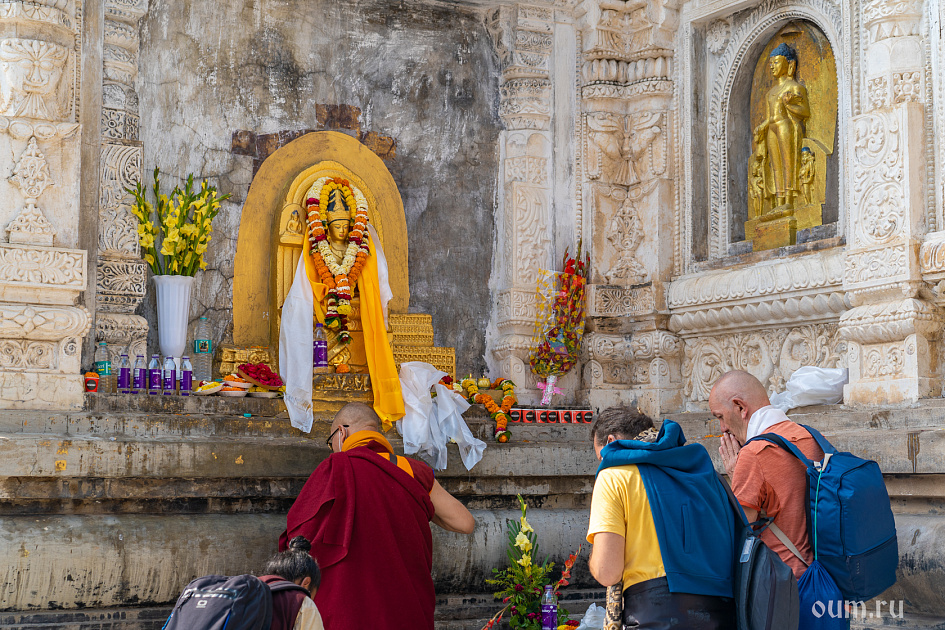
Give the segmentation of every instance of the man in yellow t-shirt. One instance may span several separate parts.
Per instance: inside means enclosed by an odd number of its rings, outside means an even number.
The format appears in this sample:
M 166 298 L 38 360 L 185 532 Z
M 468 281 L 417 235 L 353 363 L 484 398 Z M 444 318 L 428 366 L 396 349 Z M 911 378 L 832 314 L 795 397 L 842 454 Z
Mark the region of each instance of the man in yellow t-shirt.
M 603 462 L 594 486 L 587 539 L 593 546 L 588 568 L 604 587 L 623 583 L 624 624 L 634 627 L 658 629 L 675 627 L 693 630 L 721 630 L 735 627 L 731 567 L 734 550 L 734 520 L 730 517 L 727 496 L 712 491 L 707 498 L 680 495 L 673 481 L 694 481 L 696 494 L 716 484 L 707 451 L 699 445 L 682 446 L 685 441 L 677 424 L 666 421 L 671 429 L 666 435 L 656 430 L 651 419 L 637 410 L 624 407 L 614 407 L 601 412 L 592 428 L 592 438 L 597 456 Z M 717 531 L 732 533 L 718 541 L 722 558 L 728 558 L 728 567 L 680 566 L 679 557 L 693 557 L 695 565 L 716 564 L 703 562 L 705 556 L 689 546 L 704 547 L 706 542 L 692 531 L 700 529 L 700 518 L 720 522 Z M 666 505 L 657 506 L 657 521 L 647 490 L 648 483 L 653 486 L 665 484 L 669 495 L 683 499 L 670 507 L 682 512 L 682 516 L 664 514 Z M 684 465 L 670 474 L 668 482 L 651 469 L 663 463 L 674 466 L 673 457 L 678 454 L 696 466 Z M 669 580 L 657 530 L 670 538 L 675 565 Z M 632 453 L 626 459 L 644 462 L 619 465 L 621 453 Z M 640 466 L 650 467 L 648 480 L 641 471 Z M 643 455 L 631 455 L 635 449 Z M 675 447 L 686 450 L 672 452 Z

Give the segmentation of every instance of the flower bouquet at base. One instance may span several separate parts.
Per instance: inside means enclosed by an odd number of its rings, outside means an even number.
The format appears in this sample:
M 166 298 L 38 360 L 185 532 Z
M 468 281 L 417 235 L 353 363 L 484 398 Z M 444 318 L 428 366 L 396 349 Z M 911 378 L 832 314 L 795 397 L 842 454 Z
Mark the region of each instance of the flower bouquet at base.
M 460 385 L 463 393 L 470 405 L 478 403 L 484 405 L 490 416 L 496 423 L 494 438 L 496 442 L 505 443 L 511 439 L 511 433 L 508 429 L 509 415 L 512 405 L 517 402 L 514 391 L 516 386 L 513 381 L 499 377 L 492 383 L 486 376 L 476 380 L 470 375 L 461 381 Z M 480 389 L 501 389 L 503 393 L 501 404 L 497 404 L 495 400 L 490 396 L 479 392 Z
M 153 173 L 153 196 L 157 206 L 152 205 L 147 199 L 147 190 L 140 182 L 124 191 L 134 197 L 134 204 L 129 208 L 138 221 L 138 234 L 142 257 L 148 264 L 154 275 L 171 275 L 194 276 L 197 270 L 206 268 L 204 257 L 213 233 L 212 221 L 221 208 L 221 202 L 230 198 L 229 194 L 218 197 L 216 189 L 204 180 L 196 191 L 193 174 L 189 175 L 183 189 L 176 185 L 169 196 L 160 192 L 160 170 L 156 167 Z
M 501 589 L 493 594 L 506 605 L 489 620 L 482 630 L 494 628 L 501 620 L 505 613 L 509 613 L 508 622 L 512 629 L 529 630 L 541 630 L 540 600 L 546 584 L 552 584 L 556 597 L 560 598 L 559 589 L 568 585 L 574 563 L 581 550 L 580 545 L 575 554 L 570 554 L 560 578 L 552 583 L 548 578 L 555 565 L 546 558 L 540 565 L 532 560 L 538 555 L 537 536 L 526 517 L 527 508 L 522 496 L 518 495 L 521 517 L 518 521 L 507 519 L 508 551 L 509 566 L 504 569 L 493 568 L 493 577 L 485 582 Z M 568 621 L 568 613 L 559 603 L 558 610 L 559 628 L 578 624 Z
M 529 360 L 532 371 L 546 381 L 537 385 L 543 391 L 541 405 L 546 406 L 550 404 L 553 394 L 562 392 L 555 386 L 558 377 L 567 374 L 577 362 L 584 330 L 586 306 L 586 284 L 589 267 L 589 255 L 585 253 L 583 260 L 580 242 L 576 257 L 570 257 L 566 250 L 563 260 L 563 270 L 559 273 L 540 269 L 537 289 L 538 311 L 532 349 Z

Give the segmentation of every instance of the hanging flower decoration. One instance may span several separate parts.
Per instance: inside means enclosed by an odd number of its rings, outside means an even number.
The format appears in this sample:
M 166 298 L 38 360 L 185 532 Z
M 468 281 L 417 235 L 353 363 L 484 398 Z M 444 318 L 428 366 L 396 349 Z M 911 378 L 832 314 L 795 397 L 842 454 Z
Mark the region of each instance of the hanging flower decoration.
M 589 257 L 586 253 L 582 260 L 582 247 L 579 241 L 577 257 L 571 257 L 566 250 L 563 260 L 563 269 L 559 274 L 542 270 L 538 281 L 539 309 L 530 357 L 530 367 L 536 375 L 546 379 L 543 389 L 542 405 L 549 405 L 553 393 L 561 393 L 555 386 L 557 378 L 571 370 L 579 358 L 585 322 L 586 284 L 589 268 Z
M 354 289 L 369 255 L 368 204 L 364 194 L 347 180 L 342 178 L 322 177 L 315 182 L 311 190 L 318 191 L 320 196 L 307 198 L 307 222 L 311 256 L 320 279 L 327 287 L 325 327 L 338 331 L 342 343 L 350 343 L 347 317 L 351 312 L 351 302 Z M 340 263 L 332 251 L 327 234 L 329 224 L 328 209 L 333 191 L 340 191 L 335 197 L 335 207 L 331 211 L 345 210 L 349 212 L 349 220 L 353 219 L 353 227 L 348 233 L 346 249 Z M 343 207 L 339 207 L 339 194 L 343 201 Z
M 498 443 L 507 443 L 511 438 L 511 433 L 507 428 L 511 407 L 517 402 L 514 392 L 515 386 L 513 381 L 499 377 L 492 384 L 492 389 L 502 389 L 503 395 L 501 405 L 497 405 L 491 396 L 480 393 L 477 381 L 470 376 L 462 380 L 461 385 L 465 396 L 470 404 L 478 403 L 484 405 L 489 414 L 496 422 L 494 438 Z

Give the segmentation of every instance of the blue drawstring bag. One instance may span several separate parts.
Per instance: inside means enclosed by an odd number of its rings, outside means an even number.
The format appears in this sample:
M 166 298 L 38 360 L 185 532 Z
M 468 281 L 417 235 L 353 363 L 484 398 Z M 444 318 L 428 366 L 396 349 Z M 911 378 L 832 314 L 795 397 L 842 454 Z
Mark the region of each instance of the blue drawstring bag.
M 799 630 L 848 630 L 850 626 L 844 604 L 844 600 L 840 590 L 825 568 L 819 561 L 815 560 L 809 566 L 798 582 L 798 588 L 800 603 Z

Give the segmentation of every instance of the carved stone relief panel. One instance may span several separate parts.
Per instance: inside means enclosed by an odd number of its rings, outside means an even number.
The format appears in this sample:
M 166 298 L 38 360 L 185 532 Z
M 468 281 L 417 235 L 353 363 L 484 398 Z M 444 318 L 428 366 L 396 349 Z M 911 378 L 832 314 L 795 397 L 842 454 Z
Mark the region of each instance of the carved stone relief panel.
M 52 42 L 34 39 L 6 38 L 0 40 L 0 114 L 11 117 L 21 117 L 54 120 L 70 119 L 72 115 L 69 99 L 71 89 L 69 80 L 62 80 L 71 53 L 68 48 Z
M 117 252 L 137 256 L 139 252 L 137 233 L 137 219 L 130 213 L 131 197 L 125 190 L 134 186 L 141 177 L 141 146 L 103 142 L 102 149 L 100 203 L 100 220 L 102 224 L 100 231 L 99 246 L 101 252 Z
M 707 401 L 712 387 L 718 378 L 730 370 L 744 370 L 756 376 L 771 392 L 782 391 L 785 383 L 797 368 L 806 365 L 822 367 L 843 367 L 845 347 L 838 334 L 835 322 L 719 336 L 686 338 L 684 342 L 685 354 L 682 371 L 684 384 L 683 393 L 691 401 Z

